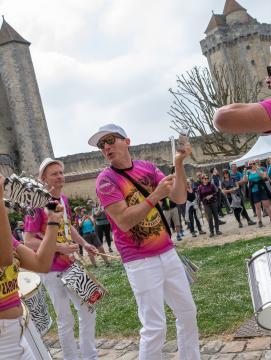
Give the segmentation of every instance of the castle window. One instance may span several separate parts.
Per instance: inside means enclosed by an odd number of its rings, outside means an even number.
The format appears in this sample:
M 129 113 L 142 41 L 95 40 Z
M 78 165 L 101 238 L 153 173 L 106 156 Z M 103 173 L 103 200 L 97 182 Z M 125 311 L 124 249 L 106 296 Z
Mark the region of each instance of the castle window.
M 251 62 L 252 65 L 255 65 L 255 60 L 252 59 Z
M 246 48 L 248 51 L 250 49 L 250 45 L 247 45 Z

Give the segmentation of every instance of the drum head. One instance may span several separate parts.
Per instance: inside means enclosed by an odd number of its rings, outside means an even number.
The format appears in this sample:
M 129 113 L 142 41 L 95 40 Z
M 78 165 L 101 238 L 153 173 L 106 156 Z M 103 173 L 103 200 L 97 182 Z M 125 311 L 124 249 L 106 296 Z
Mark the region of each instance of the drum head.
M 271 303 L 269 303 L 259 314 L 258 312 L 257 320 L 258 324 L 262 327 L 266 329 L 271 330 Z
M 26 271 L 20 271 L 18 275 L 18 279 L 19 291 L 20 296 L 25 296 L 29 294 L 34 290 L 38 288 L 41 282 L 40 280 L 40 276 L 32 272 Z

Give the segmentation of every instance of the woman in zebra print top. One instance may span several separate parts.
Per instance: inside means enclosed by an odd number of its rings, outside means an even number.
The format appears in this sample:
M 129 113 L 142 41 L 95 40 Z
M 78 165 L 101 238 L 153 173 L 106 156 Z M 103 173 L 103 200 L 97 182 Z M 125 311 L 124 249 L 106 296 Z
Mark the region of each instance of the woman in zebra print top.
M 19 297 L 17 280 L 19 268 L 22 267 L 27 270 L 39 272 L 48 272 L 52 262 L 55 251 L 58 225 L 63 215 L 63 206 L 58 204 L 55 211 L 48 211 L 48 224 L 46 233 L 41 245 L 36 253 L 13 238 L 12 235 L 6 210 L 3 199 L 4 187 L 4 177 L 0 175 L 0 359 L 27 360 L 37 359 L 32 352 L 31 347 L 26 342 L 22 332 L 22 328 L 24 332 L 27 325 L 23 323 L 23 308 Z

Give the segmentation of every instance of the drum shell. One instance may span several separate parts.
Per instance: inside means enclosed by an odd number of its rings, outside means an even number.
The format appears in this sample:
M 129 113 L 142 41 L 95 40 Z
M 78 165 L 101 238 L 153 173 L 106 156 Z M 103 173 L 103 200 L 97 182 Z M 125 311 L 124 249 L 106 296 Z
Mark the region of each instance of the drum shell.
M 271 330 L 271 247 L 266 247 L 254 253 L 251 258 L 247 263 L 248 275 L 251 296 L 253 304 L 254 311 L 257 322 L 260 326 L 266 329 Z
M 62 273 L 60 275 L 61 280 L 66 287 L 71 291 L 75 293 L 79 298 L 89 306 L 92 307 L 100 300 L 101 300 L 108 291 L 93 277 L 91 277 L 89 273 L 78 263 L 74 262 L 69 268 Z
M 30 316 L 36 327 L 39 333 L 42 335 L 46 334 L 49 330 L 52 324 L 52 320 L 50 315 L 46 301 L 46 293 L 44 288 L 41 283 L 39 275 L 31 272 L 25 271 L 21 271 L 18 275 L 18 281 L 20 292 L 21 299 L 28 309 L 30 314 Z

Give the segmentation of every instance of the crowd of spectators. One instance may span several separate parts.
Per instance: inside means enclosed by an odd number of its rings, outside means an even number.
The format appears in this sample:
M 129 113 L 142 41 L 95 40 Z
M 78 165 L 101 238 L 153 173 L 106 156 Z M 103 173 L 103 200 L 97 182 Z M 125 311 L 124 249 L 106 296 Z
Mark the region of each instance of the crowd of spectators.
M 187 180 L 187 203 L 180 206 L 168 201 L 167 206 L 163 205 L 163 209 L 166 217 L 172 227 L 177 233 L 177 240 L 181 240 L 184 235 L 182 223 L 182 218 L 193 237 L 206 233 L 203 229 L 204 219 L 206 219 L 208 224 L 210 237 L 223 234 L 219 227 L 226 223 L 222 219 L 226 213 L 235 217 L 238 224 L 239 228 L 243 227 L 243 219 L 246 221 L 248 226 L 254 225 L 263 226 L 262 217 L 269 216 L 271 222 L 271 209 L 270 205 L 271 193 L 271 159 L 268 159 L 266 163 L 255 160 L 250 161 L 247 167 L 237 168 L 236 164 L 232 163 L 230 167 L 223 169 L 221 173 L 215 168 L 211 168 L 209 173 L 198 171 L 195 179 L 191 178 Z M 246 208 L 246 204 L 251 206 L 253 212 L 253 216 L 257 219 L 257 223 L 249 215 Z M 172 210 L 177 208 L 179 216 L 175 226 L 176 210 Z M 171 212 L 171 216 L 167 215 Z
M 93 205 L 83 206 L 78 206 L 74 208 L 73 224 L 81 236 L 90 244 L 95 246 L 103 259 L 106 265 L 109 266 L 110 264 L 106 255 L 103 243 L 104 237 L 108 247 L 108 252 L 113 252 L 111 245 L 112 243 L 111 228 L 105 212 L 103 208 L 98 204 Z M 98 267 L 94 256 L 89 254 L 90 261 L 94 267 Z M 83 255 L 83 248 L 79 246 L 79 251 L 80 255 Z
M 204 230 L 204 223 L 206 218 L 208 224 L 210 237 L 223 234 L 219 227 L 226 223 L 222 219 L 226 213 L 234 216 L 238 224 L 239 228 L 243 227 L 243 220 L 245 220 L 249 226 L 258 224 L 258 227 L 263 227 L 262 216 L 269 216 L 271 221 L 271 209 L 270 205 L 271 193 L 271 157 L 266 163 L 255 160 L 250 161 L 247 167 L 238 168 L 234 163 L 228 168 L 223 169 L 221 173 L 214 167 L 210 169 L 210 173 L 198 171 L 195 179 L 191 178 L 187 180 L 187 200 L 186 204 L 178 205 L 166 198 L 162 201 L 162 208 L 165 216 L 169 224 L 176 233 L 176 237 L 179 242 L 185 235 L 185 225 L 193 237 L 200 235 L 207 234 Z M 113 252 L 112 243 L 111 227 L 104 210 L 100 205 L 93 202 L 84 206 L 75 206 L 72 222 L 75 227 L 85 240 L 89 243 L 95 246 L 102 257 L 105 263 L 109 266 L 108 258 L 105 256 L 104 239 L 106 243 L 108 252 Z M 23 243 L 23 231 L 24 225 L 23 221 L 18 221 L 12 225 L 14 238 Z M 253 211 L 253 216 L 257 218 L 257 222 L 250 218 L 245 204 L 250 204 Z M 96 267 L 96 261 L 94 255 L 89 255 L 91 263 Z M 83 256 L 83 248 L 79 247 L 79 254 Z

